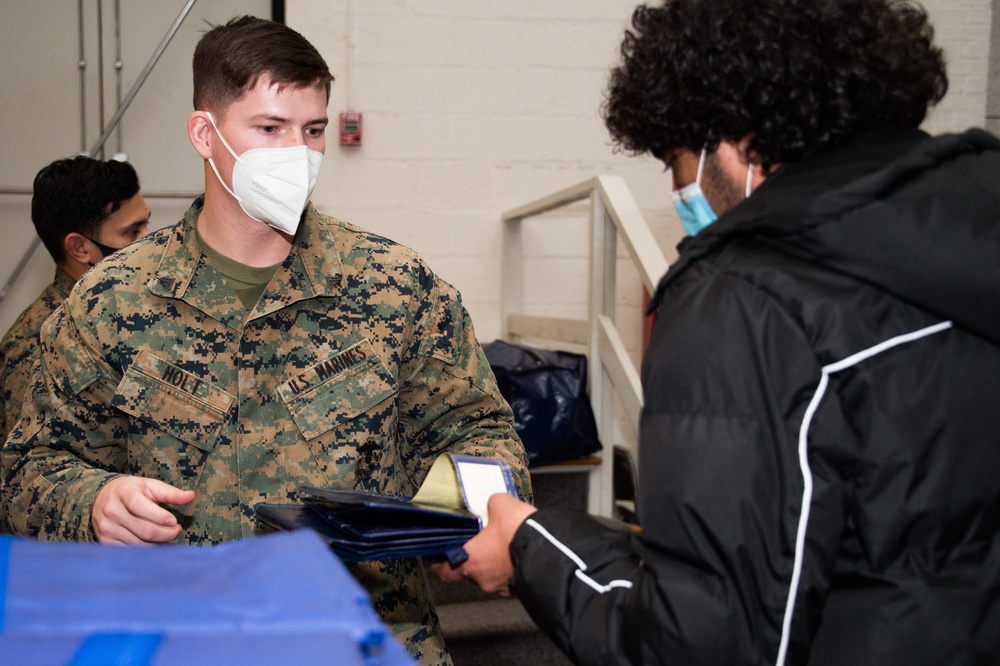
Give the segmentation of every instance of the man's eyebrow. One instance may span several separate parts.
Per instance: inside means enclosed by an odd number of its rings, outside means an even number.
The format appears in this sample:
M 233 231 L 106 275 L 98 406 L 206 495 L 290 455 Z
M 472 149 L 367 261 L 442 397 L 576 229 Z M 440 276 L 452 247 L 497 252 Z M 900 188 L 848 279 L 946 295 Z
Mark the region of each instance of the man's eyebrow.
M 259 114 L 251 117 L 251 122 L 261 122 L 284 123 L 288 122 L 288 119 L 284 117 L 271 114 Z
M 252 121 L 257 122 L 268 121 L 279 124 L 292 122 L 287 118 L 282 116 L 275 115 L 261 114 L 252 118 Z M 303 125 L 313 125 L 320 124 L 325 125 L 329 124 L 329 117 L 327 116 L 322 117 L 306 121 Z
M 129 226 L 132 227 L 139 227 L 143 225 L 148 223 L 152 216 L 151 211 L 148 207 L 145 210 L 145 216 L 137 219 L 131 222 Z

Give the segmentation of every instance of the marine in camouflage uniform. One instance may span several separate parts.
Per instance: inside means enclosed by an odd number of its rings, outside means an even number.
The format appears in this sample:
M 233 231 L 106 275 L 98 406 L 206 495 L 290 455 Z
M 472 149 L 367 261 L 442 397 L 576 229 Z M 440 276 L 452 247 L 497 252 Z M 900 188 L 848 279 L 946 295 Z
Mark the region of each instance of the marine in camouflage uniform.
M 22 399 L 30 384 L 32 363 L 37 359 L 38 336 L 42 323 L 67 298 L 76 280 L 62 269 L 57 267 L 53 281 L 41 293 L 19 316 L 0 342 L 0 425 L 3 429 L 0 439 L 0 443 L 6 440 L 17 424 L 21 409 Z M 10 533 L 10 528 L 3 505 L 0 503 L 0 533 Z
M 52 161 L 37 172 L 32 185 L 31 218 L 33 227 L 57 266 L 53 280 L 18 317 L 0 342 L 0 445 L 13 430 L 19 419 L 23 397 L 31 382 L 31 366 L 38 356 L 38 334 L 43 323 L 68 296 L 77 279 L 102 258 L 148 232 L 149 210 L 141 193 L 138 175 L 131 165 L 116 160 L 102 161 L 83 155 Z M 109 246 L 97 241 L 102 238 Z
M 260 502 L 294 502 L 302 484 L 412 496 L 439 454 L 457 452 L 503 458 L 510 464 L 523 498 L 531 495 L 524 450 L 513 428 L 513 414 L 501 396 L 457 290 L 435 276 L 412 250 L 308 208 L 291 250 L 251 312 L 202 253 L 195 226 L 202 204 L 198 200 L 181 222 L 138 241 L 89 272 L 41 332 L 41 361 L 34 376 L 34 399 L 25 409 L 21 426 L 3 450 L 4 498 L 19 533 L 46 539 L 93 540 L 91 508 L 102 485 L 121 474 L 151 477 L 196 493 L 193 502 L 173 509 L 183 527 L 179 543 L 212 544 L 258 534 L 253 508 Z M 419 559 L 358 564 L 351 569 L 371 595 L 373 605 L 417 659 L 426 664 L 450 663 Z
M 37 337 L 43 322 L 68 296 L 75 282 L 73 278 L 63 270 L 57 268 L 53 281 L 41 293 L 19 316 L 0 342 L 0 425 L 3 429 L 3 441 L 16 425 L 20 414 L 22 397 L 30 384 L 32 362 L 37 358 L 38 341 Z

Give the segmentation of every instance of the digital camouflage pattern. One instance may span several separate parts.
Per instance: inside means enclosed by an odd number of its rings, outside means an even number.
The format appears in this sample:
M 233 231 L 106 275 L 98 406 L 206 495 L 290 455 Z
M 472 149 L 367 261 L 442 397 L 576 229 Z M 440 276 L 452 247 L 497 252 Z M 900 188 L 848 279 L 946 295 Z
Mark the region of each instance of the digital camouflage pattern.
M 100 487 L 118 473 L 152 477 L 197 493 L 191 505 L 173 508 L 183 527 L 179 543 L 212 544 L 259 534 L 253 510 L 259 502 L 294 502 L 300 485 L 315 485 L 412 496 L 439 454 L 457 452 L 503 458 L 510 464 L 524 499 L 530 496 L 526 457 L 513 428 L 513 415 L 499 391 L 456 289 L 436 277 L 412 250 L 308 208 L 292 250 L 250 313 L 201 253 L 194 227 L 201 206 L 198 200 L 179 224 L 149 235 L 106 260 L 85 275 L 59 311 L 43 327 L 33 396 L 20 426 L 3 450 L 4 498 L 16 532 L 45 539 L 93 540 L 90 511 Z M 375 608 L 422 664 L 450 663 L 430 597 L 425 571 L 418 559 L 361 564 L 351 568 L 370 594 Z
M 51 315 L 68 296 L 74 284 L 73 277 L 57 267 L 53 281 L 41 293 L 19 316 L 0 342 L 0 426 L 3 430 L 4 441 L 17 423 L 21 409 L 22 397 L 30 384 L 32 362 L 37 358 L 38 335 L 43 322 Z
M 20 414 L 23 397 L 31 382 L 31 368 L 38 355 L 38 335 L 42 324 L 68 296 L 74 284 L 73 277 L 57 267 L 54 279 L 28 307 L 18 317 L 0 342 L 0 425 L 3 429 L 0 439 L 0 445 L 15 428 Z M 10 528 L 5 511 L 0 503 L 0 533 L 10 533 Z

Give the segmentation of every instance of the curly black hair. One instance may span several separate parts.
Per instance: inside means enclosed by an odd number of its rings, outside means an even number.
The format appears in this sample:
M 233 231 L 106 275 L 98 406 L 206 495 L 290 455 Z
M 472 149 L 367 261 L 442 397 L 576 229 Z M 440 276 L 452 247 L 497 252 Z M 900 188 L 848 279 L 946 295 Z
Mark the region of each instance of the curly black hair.
M 665 0 L 663 7 L 638 6 L 621 47 L 622 63 L 612 70 L 602 113 L 613 140 L 620 148 L 636 154 L 649 153 L 659 158 L 676 149 L 714 149 L 721 140 L 738 141 L 748 136 L 750 156 L 766 170 L 879 127 L 916 127 L 924 120 L 928 107 L 943 99 L 948 84 L 942 51 L 933 45 L 933 30 L 923 9 L 909 0 Z
M 139 192 L 140 184 L 136 171 L 130 164 L 114 160 L 104 161 L 84 156 L 79 156 L 54 161 L 41 169 L 34 178 L 31 208 L 31 217 L 38 235 L 57 264 L 62 263 L 66 258 L 62 240 L 70 233 L 75 232 L 91 238 L 97 237 L 101 225 L 108 217 Z

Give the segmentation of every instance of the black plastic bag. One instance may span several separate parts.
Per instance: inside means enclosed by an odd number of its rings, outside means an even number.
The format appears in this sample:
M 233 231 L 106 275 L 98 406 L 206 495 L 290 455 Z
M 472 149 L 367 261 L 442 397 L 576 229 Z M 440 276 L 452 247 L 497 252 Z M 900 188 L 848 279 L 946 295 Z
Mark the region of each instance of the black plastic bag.
M 540 466 L 585 457 L 601 449 L 595 419 L 586 389 L 587 377 L 587 359 L 585 355 L 561 351 L 537 349 L 498 340 L 484 345 L 484 350 L 495 375 L 501 392 L 513 410 L 516 430 L 523 442 L 530 466 Z

